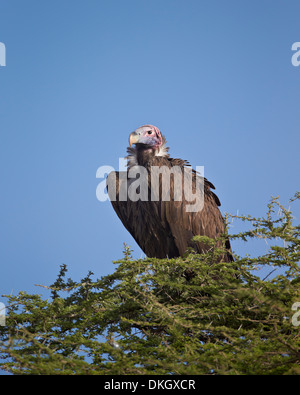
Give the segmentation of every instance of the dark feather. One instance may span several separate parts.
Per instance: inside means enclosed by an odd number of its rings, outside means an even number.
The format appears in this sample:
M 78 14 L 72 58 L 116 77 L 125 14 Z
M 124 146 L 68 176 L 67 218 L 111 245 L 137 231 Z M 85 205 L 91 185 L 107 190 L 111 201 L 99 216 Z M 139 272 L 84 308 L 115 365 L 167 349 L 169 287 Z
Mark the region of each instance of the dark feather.
M 203 178 L 193 170 L 191 174 L 192 178 L 193 192 L 196 192 L 197 181 L 204 183 L 204 205 L 202 210 L 198 212 L 187 212 L 188 202 L 184 199 L 180 201 L 175 201 L 174 180 L 171 176 L 170 189 L 170 201 L 162 201 L 161 178 L 159 182 L 159 201 L 151 201 L 151 166 L 170 168 L 177 166 L 183 170 L 191 165 L 185 160 L 169 158 L 169 155 L 157 156 L 148 152 L 146 157 L 142 152 L 138 162 L 148 169 L 148 201 L 139 200 L 135 202 L 128 199 L 124 201 L 120 201 L 120 192 L 123 190 L 127 196 L 127 190 L 135 180 L 128 177 L 128 172 L 111 172 L 107 179 L 108 193 L 115 211 L 125 227 L 148 257 L 169 258 L 182 256 L 190 246 L 199 253 L 207 251 L 208 247 L 202 243 L 192 241 L 193 236 L 197 235 L 218 238 L 225 232 L 224 220 L 219 210 L 220 202 L 217 196 L 210 189 L 215 189 L 214 185 L 205 178 Z M 226 240 L 227 255 L 219 258 L 227 261 L 232 261 L 229 240 Z M 113 189 L 116 181 L 116 201 L 113 200 Z M 129 160 L 129 169 L 137 163 L 133 159 Z M 130 156 L 134 154 L 134 149 L 130 148 L 128 152 Z

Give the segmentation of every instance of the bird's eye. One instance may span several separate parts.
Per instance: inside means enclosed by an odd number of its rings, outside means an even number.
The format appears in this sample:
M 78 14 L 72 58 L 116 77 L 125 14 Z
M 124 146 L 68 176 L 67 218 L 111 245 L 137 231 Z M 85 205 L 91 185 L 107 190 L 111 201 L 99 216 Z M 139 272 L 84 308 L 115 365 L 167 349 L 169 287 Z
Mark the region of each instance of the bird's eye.
M 152 133 L 152 131 L 148 131 L 148 134 L 151 135 Z

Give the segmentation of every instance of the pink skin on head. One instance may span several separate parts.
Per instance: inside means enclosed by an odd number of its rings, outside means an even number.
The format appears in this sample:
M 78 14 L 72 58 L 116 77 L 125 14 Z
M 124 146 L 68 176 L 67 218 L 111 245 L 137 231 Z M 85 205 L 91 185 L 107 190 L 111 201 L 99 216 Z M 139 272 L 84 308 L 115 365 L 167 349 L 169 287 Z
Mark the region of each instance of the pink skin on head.
M 162 142 L 162 137 L 160 132 L 158 128 L 153 125 L 144 125 L 138 128 L 131 134 L 129 139 L 130 145 L 135 144 L 143 144 L 151 146 L 154 148 L 157 148 L 161 146 Z

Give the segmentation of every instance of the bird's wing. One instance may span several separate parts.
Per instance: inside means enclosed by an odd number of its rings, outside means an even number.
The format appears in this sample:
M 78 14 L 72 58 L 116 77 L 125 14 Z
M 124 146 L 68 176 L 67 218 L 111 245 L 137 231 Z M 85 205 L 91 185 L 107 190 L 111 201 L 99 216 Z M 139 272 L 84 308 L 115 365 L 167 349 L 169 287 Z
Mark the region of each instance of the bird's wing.
M 172 238 L 168 224 L 162 222 L 158 212 L 157 204 L 153 204 L 152 200 L 144 201 L 138 200 L 133 202 L 128 196 L 128 191 L 131 185 L 135 180 L 128 177 L 128 172 L 111 172 L 107 178 L 107 186 L 108 194 L 114 209 L 124 226 L 130 233 L 140 247 L 148 257 L 165 258 L 172 249 Z M 175 246 L 175 251 L 172 252 L 173 256 L 179 256 Z M 149 198 L 151 193 L 149 191 Z
M 181 201 L 176 201 L 176 189 L 180 188 L 179 182 L 175 182 L 175 175 L 169 184 L 170 188 L 170 199 L 168 202 L 161 199 L 157 202 L 158 209 L 162 223 L 167 222 L 180 255 L 185 253 L 188 247 L 196 248 L 200 252 L 207 251 L 207 246 L 200 242 L 193 242 L 192 237 L 198 235 L 213 238 L 221 236 L 225 231 L 224 220 L 218 207 L 220 204 L 218 197 L 210 190 L 215 187 L 209 181 L 202 177 L 190 168 L 186 166 L 188 162 L 178 159 L 156 159 L 157 165 L 164 162 L 163 166 L 171 168 L 178 165 L 182 172 L 182 197 Z M 192 187 L 189 195 L 184 187 L 184 179 L 189 180 Z M 193 201 L 191 194 L 195 197 Z M 179 197 L 180 192 L 177 191 Z M 164 178 L 161 178 L 162 183 Z M 160 182 L 160 188 L 162 187 Z

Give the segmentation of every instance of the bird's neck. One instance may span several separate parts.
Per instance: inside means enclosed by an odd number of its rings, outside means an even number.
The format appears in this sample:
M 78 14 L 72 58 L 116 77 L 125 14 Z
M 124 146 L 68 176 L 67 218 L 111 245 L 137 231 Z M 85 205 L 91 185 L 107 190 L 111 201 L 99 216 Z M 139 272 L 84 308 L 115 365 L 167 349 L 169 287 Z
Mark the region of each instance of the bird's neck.
M 128 156 L 127 155 L 128 163 L 128 167 L 136 166 L 137 165 L 147 167 L 151 161 L 152 158 L 156 156 L 164 156 L 168 158 L 169 156 L 168 152 L 169 148 L 165 146 L 164 142 L 163 145 L 157 149 L 154 148 L 149 146 L 145 146 L 144 144 L 138 144 L 133 148 L 134 147 L 129 147 L 127 148 Z
M 163 139 L 163 144 L 158 148 L 154 148 L 150 146 L 146 146 L 143 144 L 138 144 L 137 143 L 135 147 L 128 147 L 127 151 L 128 153 L 127 160 L 128 158 L 128 166 L 129 168 L 136 165 L 147 167 L 151 161 L 152 158 L 156 156 L 167 157 L 169 157 L 168 150 L 170 149 L 164 144 L 166 143 L 164 137 Z
M 156 154 L 158 150 L 151 147 L 147 147 L 147 146 L 141 144 L 137 144 L 136 147 L 136 157 L 137 163 L 140 167 L 141 166 L 147 167 L 151 160 Z

